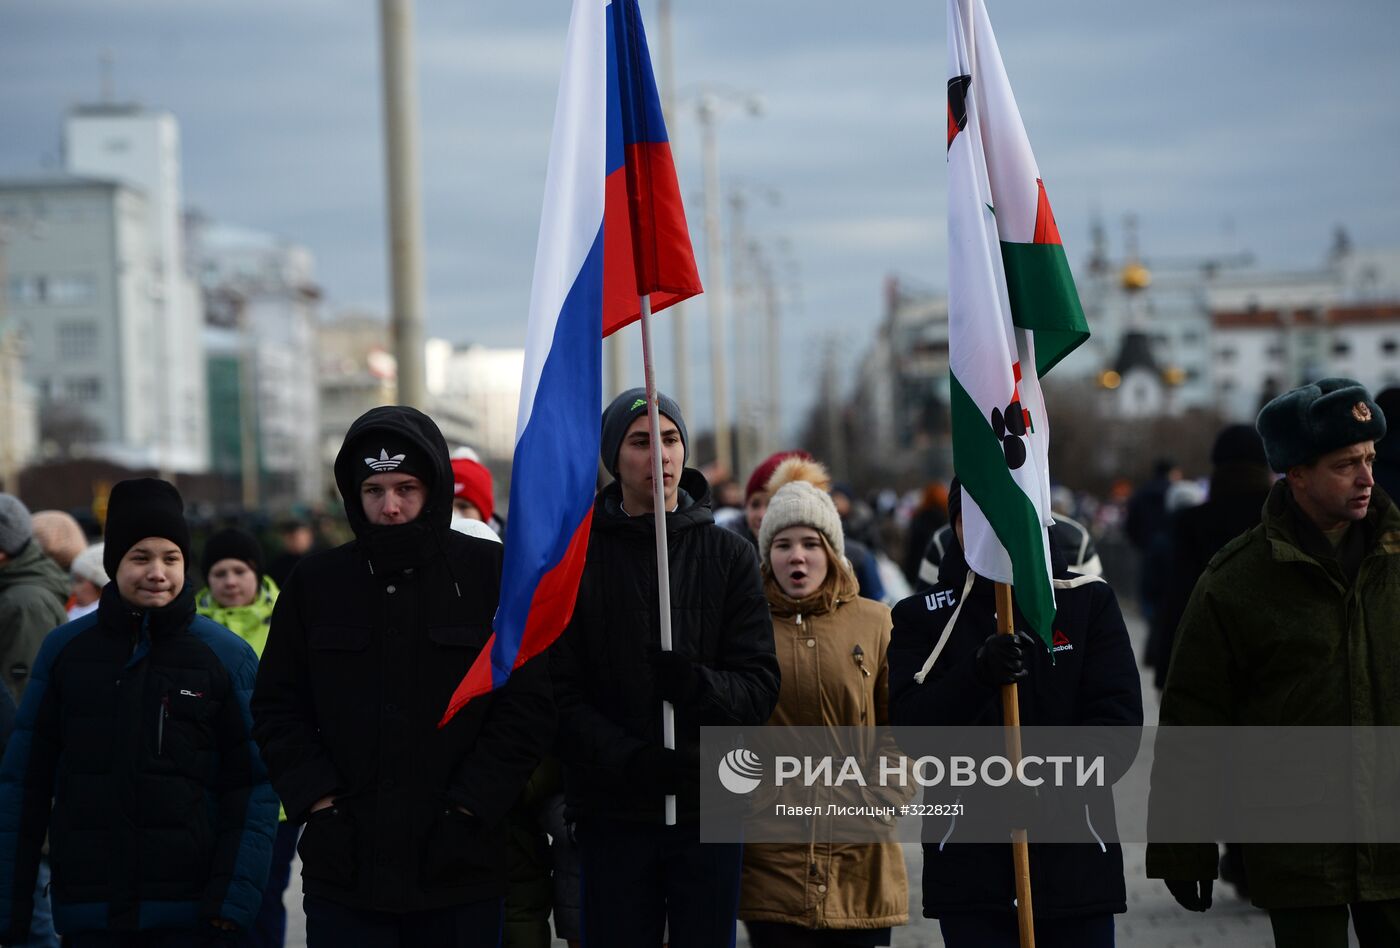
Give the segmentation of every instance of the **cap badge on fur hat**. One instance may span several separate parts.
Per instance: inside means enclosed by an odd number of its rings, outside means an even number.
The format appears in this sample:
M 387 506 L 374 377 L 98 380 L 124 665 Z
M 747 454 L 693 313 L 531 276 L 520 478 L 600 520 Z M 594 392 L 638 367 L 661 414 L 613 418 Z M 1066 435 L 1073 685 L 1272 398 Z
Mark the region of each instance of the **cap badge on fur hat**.
M 365 463 L 373 470 L 379 473 L 391 472 L 397 469 L 406 458 L 405 454 L 398 454 L 390 457 L 385 449 L 381 449 L 379 458 L 364 458 Z
M 1351 410 L 1352 416 L 1359 422 L 1367 422 L 1371 420 L 1372 414 L 1369 408 L 1364 401 L 1359 401 L 1353 405 Z

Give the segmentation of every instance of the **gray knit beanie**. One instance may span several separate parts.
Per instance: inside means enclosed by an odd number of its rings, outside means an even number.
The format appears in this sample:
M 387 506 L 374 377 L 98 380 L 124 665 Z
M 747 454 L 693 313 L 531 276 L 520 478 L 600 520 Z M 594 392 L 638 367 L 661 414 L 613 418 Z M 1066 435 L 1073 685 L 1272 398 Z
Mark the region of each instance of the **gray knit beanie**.
M 642 388 L 633 388 L 622 393 L 614 399 L 603 413 L 601 425 L 600 455 L 606 469 L 616 478 L 618 455 L 627 432 L 635 419 L 647 413 L 646 390 Z M 687 428 L 679 406 L 672 398 L 658 391 L 658 412 L 672 421 L 677 427 L 684 449 L 682 467 L 688 457 L 689 441 Z
M 783 486 L 771 497 L 760 527 L 759 546 L 762 562 L 768 563 L 772 543 L 777 534 L 790 527 L 799 526 L 811 527 L 823 534 L 837 556 L 844 558 L 844 537 L 839 516 L 829 495 L 810 484 L 802 481 L 796 481 Z
M 13 556 L 19 553 L 32 537 L 32 522 L 30 512 L 23 502 L 13 495 L 6 493 L 0 493 L 0 552 Z

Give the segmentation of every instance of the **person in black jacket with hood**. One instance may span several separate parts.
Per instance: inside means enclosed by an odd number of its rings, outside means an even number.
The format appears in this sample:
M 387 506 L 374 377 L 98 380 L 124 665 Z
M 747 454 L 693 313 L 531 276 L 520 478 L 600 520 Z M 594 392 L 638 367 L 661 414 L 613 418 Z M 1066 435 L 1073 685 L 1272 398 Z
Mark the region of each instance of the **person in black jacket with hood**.
M 506 877 L 504 816 L 517 798 L 553 735 L 554 719 L 546 668 L 539 660 L 518 668 L 500 690 L 471 702 L 444 727 L 437 727 L 450 697 L 490 635 L 499 592 L 501 545 L 450 531 L 453 485 L 446 443 L 432 419 L 410 407 L 375 408 L 352 424 L 335 464 L 336 479 L 355 540 L 301 560 L 277 602 L 252 704 L 256 738 L 289 820 L 307 823 L 301 841 L 308 945 L 472 945 L 497 943 Z
M 191 542 L 179 492 L 167 481 L 144 478 L 120 481 L 109 494 L 103 567 L 112 580 L 104 587 L 98 610 L 50 631 L 40 649 L 0 771 L 0 944 L 28 944 L 39 853 L 48 833 L 54 923 L 66 946 L 120 948 L 206 944 L 251 927 L 263 897 L 277 817 L 277 801 L 251 736 L 248 704 L 258 663 L 252 648 L 225 628 L 195 612 L 194 587 L 185 580 Z
M 900 726 L 1002 725 L 1001 685 L 1017 681 L 1021 723 L 1028 726 L 1141 727 L 1143 716 L 1139 676 L 1126 628 L 1113 591 L 1101 577 L 1070 574 L 1053 544 L 1056 607 L 1054 654 L 1023 631 L 1011 636 L 997 633 L 993 582 L 968 570 L 961 544 L 960 489 L 950 490 L 949 509 L 957 536 L 943 556 L 939 582 L 930 592 L 905 599 L 894 608 L 890 660 L 890 723 Z M 1113 914 L 1127 911 L 1121 847 L 1101 837 L 1114 834 L 1115 813 L 1108 785 L 1041 819 L 1075 823 L 1085 842 L 1037 844 L 1032 829 L 1029 855 L 1037 945 L 1043 948 L 1095 948 L 1114 944 Z M 1018 943 L 1011 845 L 1004 843 L 958 843 L 957 823 L 938 817 L 938 825 L 924 827 L 934 841 L 924 844 L 923 895 L 924 916 L 938 919 L 948 948 L 1014 948 Z M 1136 752 L 1136 739 L 1129 748 L 1113 741 L 1106 772 L 1110 781 L 1122 776 Z M 1026 625 L 1017 609 L 1017 628 Z
M 753 546 L 713 522 L 709 486 L 700 472 L 685 468 L 686 427 L 678 405 L 664 395 L 659 398 L 674 651 L 660 651 L 650 443 L 645 391 L 625 391 L 605 411 L 602 422 L 602 461 L 616 479 L 599 492 L 595 503 L 587 558 L 572 622 L 552 649 L 551 669 L 560 718 L 559 753 L 565 764 L 568 816 L 576 822 L 582 869 L 584 943 L 619 948 L 660 945 L 667 922 L 671 948 L 733 944 L 742 856 L 739 844 L 700 844 L 698 822 L 698 734 L 701 725 L 762 725 L 778 700 L 779 678 L 771 621 Z M 675 704 L 676 750 L 662 747 L 662 700 Z M 678 825 L 664 826 L 664 797 L 677 795 Z

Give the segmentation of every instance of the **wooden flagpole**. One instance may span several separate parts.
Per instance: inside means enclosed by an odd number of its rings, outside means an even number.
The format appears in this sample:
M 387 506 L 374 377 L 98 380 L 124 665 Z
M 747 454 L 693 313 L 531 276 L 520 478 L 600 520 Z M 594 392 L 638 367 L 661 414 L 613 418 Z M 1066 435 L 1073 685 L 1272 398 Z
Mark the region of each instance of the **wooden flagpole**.
M 650 329 L 651 307 L 649 294 L 640 296 L 640 320 L 649 429 L 649 440 L 653 478 L 653 503 L 655 528 L 661 649 L 670 652 L 673 648 L 669 578 L 669 562 L 663 470 L 660 446 L 660 419 Z M 674 707 L 670 701 L 664 701 L 662 710 L 663 724 L 663 745 L 668 749 L 676 749 Z M 665 825 L 675 825 L 677 818 L 676 795 L 667 795 L 665 799 Z
M 1012 829 L 1013 867 L 1017 897 L 1017 914 L 1021 948 L 1034 948 L 1033 911 L 1028 852 L 1028 836 L 1025 828 Z M 1022 757 L 1018 694 L 1018 687 L 1015 681 L 1002 686 L 1003 715 L 1007 752 L 1013 768 L 1019 767 Z M 1009 584 L 995 583 L 997 626 L 999 634 L 1011 635 L 1015 633 L 1012 588 Z

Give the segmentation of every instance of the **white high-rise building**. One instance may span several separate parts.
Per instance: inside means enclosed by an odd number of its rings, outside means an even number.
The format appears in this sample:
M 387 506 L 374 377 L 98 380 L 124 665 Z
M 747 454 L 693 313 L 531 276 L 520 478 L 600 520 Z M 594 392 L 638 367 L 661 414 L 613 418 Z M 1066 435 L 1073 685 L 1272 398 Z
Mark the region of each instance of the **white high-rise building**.
M 106 104 L 78 107 L 68 114 L 65 126 L 65 163 L 71 174 L 119 182 L 144 197 L 143 213 L 153 273 L 148 285 L 142 288 L 151 303 L 152 330 L 143 336 L 141 357 L 156 366 L 151 387 L 139 394 L 145 405 L 128 404 L 126 410 L 153 411 L 152 441 L 130 446 L 150 457 L 148 463 L 163 471 L 205 471 L 208 467 L 209 445 L 205 366 L 201 342 L 203 322 L 202 301 L 197 284 L 186 271 L 182 222 L 182 196 L 179 131 L 175 118 L 170 113 L 147 111 L 135 106 Z
M 151 355 L 151 339 L 158 331 L 152 294 L 156 278 L 143 193 L 114 181 L 58 176 L 39 179 L 0 181 L 0 221 L 6 240 L 6 294 L 8 325 L 22 339 L 25 378 L 37 394 L 42 457 L 102 457 L 130 467 L 160 467 L 154 446 L 162 442 L 156 392 L 161 391 L 161 366 Z

